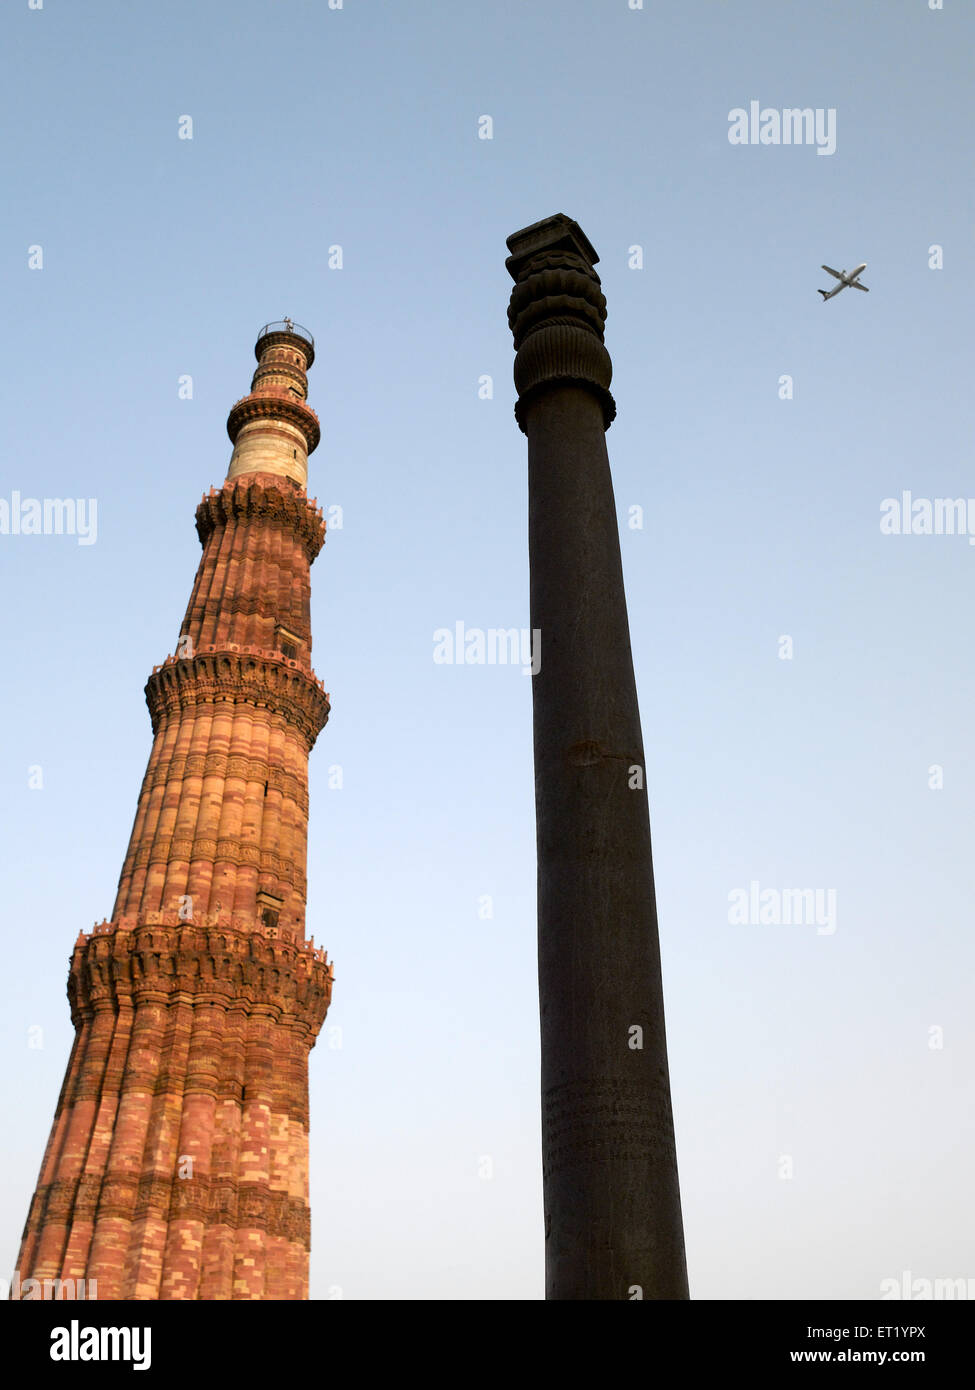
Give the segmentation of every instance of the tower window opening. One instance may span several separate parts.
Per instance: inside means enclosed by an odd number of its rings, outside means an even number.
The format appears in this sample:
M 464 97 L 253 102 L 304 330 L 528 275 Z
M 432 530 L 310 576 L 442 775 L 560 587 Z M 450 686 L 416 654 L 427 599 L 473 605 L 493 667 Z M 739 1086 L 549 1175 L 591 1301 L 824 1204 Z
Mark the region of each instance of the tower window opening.
M 286 660 L 297 660 L 302 643 L 300 638 L 282 625 L 277 625 L 275 632 L 275 637 L 278 648 Z
M 266 929 L 277 930 L 280 912 L 283 907 L 283 899 L 262 889 L 257 895 L 257 907 L 261 923 Z

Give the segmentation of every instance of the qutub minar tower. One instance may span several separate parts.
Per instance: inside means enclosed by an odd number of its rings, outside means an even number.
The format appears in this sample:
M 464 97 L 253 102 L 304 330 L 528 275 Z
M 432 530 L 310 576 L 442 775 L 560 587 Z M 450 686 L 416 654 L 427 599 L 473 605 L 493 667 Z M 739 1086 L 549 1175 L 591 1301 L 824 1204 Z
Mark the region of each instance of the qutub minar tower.
M 231 408 L 227 429 L 234 446 L 226 481 L 203 498 L 195 514 L 203 552 L 175 654 L 154 670 L 145 688 L 154 738 L 111 919 L 77 937 L 67 988 L 76 1035 L 18 1259 L 19 1278 L 95 1280 L 98 1299 L 300 1299 L 308 1297 L 310 1222 L 308 1187 L 308 1057 L 329 1006 L 333 975 L 325 953 L 305 937 L 308 755 L 329 714 L 329 698 L 311 669 L 310 566 L 324 543 L 325 520 L 305 491 L 308 457 L 320 440 L 319 420 L 307 404 L 307 371 L 315 357 L 312 336 L 286 319 L 261 331 L 251 392 Z

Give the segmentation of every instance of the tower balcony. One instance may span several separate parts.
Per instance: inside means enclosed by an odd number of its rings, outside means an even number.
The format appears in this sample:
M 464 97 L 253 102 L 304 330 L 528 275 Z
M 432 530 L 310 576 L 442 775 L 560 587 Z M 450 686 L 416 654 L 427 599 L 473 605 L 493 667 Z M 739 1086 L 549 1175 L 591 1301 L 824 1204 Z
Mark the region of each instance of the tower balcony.
M 308 453 L 312 453 L 320 441 L 321 433 L 318 415 L 304 400 L 277 386 L 267 386 L 240 399 L 231 408 L 227 422 L 227 432 L 232 443 L 236 444 L 238 435 L 243 425 L 257 421 L 282 419 L 294 425 L 304 437 Z
M 267 339 L 279 336 L 283 339 L 296 338 L 305 344 L 306 368 L 310 368 L 314 360 L 314 338 L 310 331 L 288 319 L 267 323 L 259 332 L 255 346 L 255 354 L 259 360 L 269 344 Z

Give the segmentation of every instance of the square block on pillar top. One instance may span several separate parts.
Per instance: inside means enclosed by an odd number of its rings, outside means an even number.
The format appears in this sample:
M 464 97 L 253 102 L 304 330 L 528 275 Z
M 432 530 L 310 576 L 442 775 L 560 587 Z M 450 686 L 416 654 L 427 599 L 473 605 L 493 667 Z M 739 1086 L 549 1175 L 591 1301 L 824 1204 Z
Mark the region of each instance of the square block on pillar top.
M 505 242 L 512 254 L 506 260 L 505 265 L 513 280 L 517 280 L 525 263 L 534 256 L 546 251 L 563 250 L 580 255 L 591 267 L 599 261 L 598 254 L 577 222 L 563 214 L 556 214 L 510 235 Z

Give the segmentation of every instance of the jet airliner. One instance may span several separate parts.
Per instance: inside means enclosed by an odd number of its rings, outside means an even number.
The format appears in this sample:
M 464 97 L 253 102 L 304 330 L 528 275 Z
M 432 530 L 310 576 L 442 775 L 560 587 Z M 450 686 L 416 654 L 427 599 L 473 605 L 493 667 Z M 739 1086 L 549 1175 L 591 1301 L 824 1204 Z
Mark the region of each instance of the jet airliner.
M 832 290 L 828 291 L 822 289 L 818 290 L 825 302 L 850 286 L 869 293 L 868 288 L 858 281 L 858 277 L 866 269 L 866 263 L 862 263 L 849 273 L 844 270 L 838 271 L 826 265 L 821 267 L 840 282 Z

